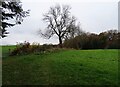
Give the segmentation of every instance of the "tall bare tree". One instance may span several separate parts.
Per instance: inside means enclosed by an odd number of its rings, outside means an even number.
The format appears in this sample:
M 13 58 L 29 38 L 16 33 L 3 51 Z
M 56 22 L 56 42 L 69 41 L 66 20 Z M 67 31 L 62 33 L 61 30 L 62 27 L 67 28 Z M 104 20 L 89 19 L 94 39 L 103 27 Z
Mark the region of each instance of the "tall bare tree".
M 43 15 L 44 17 L 43 19 L 46 23 L 47 21 L 47 27 L 44 34 L 42 32 L 41 34 L 45 37 L 49 38 L 53 36 L 53 35 L 57 35 L 59 39 L 59 46 L 62 47 L 63 40 L 72 36 L 76 35 L 76 32 L 77 34 L 80 30 L 80 29 L 79 25 L 76 25 L 76 19 L 75 17 L 71 15 L 70 10 L 71 9 L 69 5 L 65 5 L 59 6 L 61 5 L 57 5 L 53 7 L 50 7 L 50 10 L 48 11 L 49 12 Z

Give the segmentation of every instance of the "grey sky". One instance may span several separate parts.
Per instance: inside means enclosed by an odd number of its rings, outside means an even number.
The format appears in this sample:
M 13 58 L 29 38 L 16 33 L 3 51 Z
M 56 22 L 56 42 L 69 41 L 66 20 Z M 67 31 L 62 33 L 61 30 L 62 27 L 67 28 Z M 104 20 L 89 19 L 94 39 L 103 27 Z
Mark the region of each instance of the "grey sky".
M 37 31 L 40 29 L 44 29 L 45 28 L 45 24 L 42 20 L 44 12 L 45 14 L 49 9 L 49 7 L 53 6 L 56 4 L 65 4 L 70 5 L 72 9 L 71 10 L 72 15 L 74 15 L 81 24 L 82 29 L 86 31 L 87 32 L 99 33 L 107 30 L 114 29 L 118 29 L 118 1 L 120 0 L 33 0 L 21 0 L 23 5 L 23 7 L 25 10 L 30 9 L 30 16 L 24 19 L 24 21 L 21 25 L 17 25 L 8 29 L 8 30 L 10 33 L 7 37 L 0 40 L 0 44 L 8 45 L 11 44 L 16 44 L 16 42 L 19 42 L 28 41 L 32 43 L 33 42 L 38 42 L 41 44 L 46 43 L 50 43 L 57 44 L 58 42 L 57 37 L 54 37 L 48 40 L 48 39 L 41 38 L 41 37 L 37 35 Z

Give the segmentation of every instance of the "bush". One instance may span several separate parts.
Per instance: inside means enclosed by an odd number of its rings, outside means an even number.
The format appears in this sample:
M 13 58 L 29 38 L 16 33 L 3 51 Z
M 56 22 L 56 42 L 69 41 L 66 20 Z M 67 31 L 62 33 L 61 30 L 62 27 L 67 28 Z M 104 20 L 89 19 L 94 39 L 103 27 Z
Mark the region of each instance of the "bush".
M 11 56 L 16 55 L 22 55 L 32 53 L 38 52 L 45 53 L 43 52 L 48 51 L 48 49 L 56 48 L 57 46 L 58 45 L 46 44 L 40 45 L 39 43 L 35 43 L 35 41 L 31 46 L 30 43 L 25 41 L 24 43 L 17 43 L 16 48 L 12 51 L 10 53 Z
M 31 52 L 31 50 L 30 43 L 25 41 L 24 43 L 17 43 L 16 48 L 9 54 L 11 55 L 15 55 L 26 54 L 30 52 Z

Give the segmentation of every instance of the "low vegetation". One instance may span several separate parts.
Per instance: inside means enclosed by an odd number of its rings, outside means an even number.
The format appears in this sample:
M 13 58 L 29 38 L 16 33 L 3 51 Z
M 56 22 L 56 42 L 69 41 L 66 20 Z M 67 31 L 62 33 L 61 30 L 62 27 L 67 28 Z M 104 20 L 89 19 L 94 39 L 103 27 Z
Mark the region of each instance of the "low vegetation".
M 3 55 L 4 56 L 3 61 L 3 85 L 48 85 L 117 85 L 118 83 L 118 50 L 64 50 L 51 52 L 41 53 L 32 53 L 28 55 L 5 56 L 8 51 L 6 50 L 9 48 L 5 47 L 3 47 Z M 13 47 L 12 45 L 11 50 Z M 5 50 L 4 50 L 5 48 L 7 49 Z
M 19 55 L 23 55 L 33 53 L 39 53 L 37 52 L 41 53 L 49 51 L 49 52 L 52 51 L 59 49 L 57 46 L 58 45 L 46 44 L 41 45 L 38 43 L 33 43 L 31 46 L 30 43 L 25 41 L 24 43 L 17 43 L 16 47 L 15 45 L 13 50 L 13 48 L 11 49 L 12 48 L 7 49 L 9 50 L 9 53 L 7 53 L 11 56 Z

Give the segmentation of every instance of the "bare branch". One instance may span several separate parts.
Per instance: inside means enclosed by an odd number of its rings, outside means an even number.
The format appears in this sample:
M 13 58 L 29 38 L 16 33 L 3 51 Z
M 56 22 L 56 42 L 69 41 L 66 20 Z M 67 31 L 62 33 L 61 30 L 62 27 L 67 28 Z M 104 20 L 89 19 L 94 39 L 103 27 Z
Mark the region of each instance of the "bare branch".
M 52 35 L 56 34 L 58 36 L 59 40 L 59 44 L 62 44 L 62 41 L 64 37 L 73 37 L 76 32 L 77 32 L 77 28 L 75 22 L 76 24 L 76 19 L 73 15 L 72 17 L 70 11 L 71 7 L 69 5 L 65 5 L 59 6 L 61 5 L 57 5 L 54 7 L 50 7 L 50 10 L 48 11 L 49 12 L 43 15 L 44 17 L 43 19 L 46 23 L 47 21 L 48 26 L 47 24 L 47 29 L 45 33 L 44 34 L 45 37 L 49 37 L 49 39 Z

